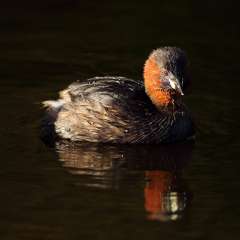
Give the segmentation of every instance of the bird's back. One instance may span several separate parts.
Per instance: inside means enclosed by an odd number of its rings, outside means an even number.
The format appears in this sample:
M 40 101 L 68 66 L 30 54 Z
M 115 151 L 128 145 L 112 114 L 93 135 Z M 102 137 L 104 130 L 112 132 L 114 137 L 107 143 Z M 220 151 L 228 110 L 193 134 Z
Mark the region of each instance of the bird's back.
M 188 116 L 183 118 L 176 112 L 174 117 L 172 113 L 163 112 L 159 112 L 145 93 L 144 87 L 142 82 L 122 77 L 95 77 L 83 82 L 76 82 L 72 84 L 66 89 L 60 92 L 60 99 L 56 101 L 46 101 L 45 104 L 48 108 L 44 126 L 53 126 L 50 131 L 54 128 L 57 136 L 74 141 L 107 142 L 116 143 L 158 143 L 162 142 L 175 141 L 179 139 L 179 135 L 172 130 L 174 127 L 176 131 L 182 131 L 181 134 L 190 134 L 182 130 L 186 127 L 188 121 L 191 121 Z

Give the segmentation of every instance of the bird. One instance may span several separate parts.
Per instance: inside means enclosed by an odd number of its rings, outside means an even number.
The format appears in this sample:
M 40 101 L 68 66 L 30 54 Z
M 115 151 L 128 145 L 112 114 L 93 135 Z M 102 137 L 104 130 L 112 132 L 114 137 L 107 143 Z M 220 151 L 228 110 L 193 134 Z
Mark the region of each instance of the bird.
M 59 99 L 43 101 L 42 103 L 45 110 L 45 116 L 43 117 L 41 126 L 43 138 L 58 140 L 68 140 L 74 142 L 88 142 L 118 144 L 157 144 L 172 143 L 190 140 L 195 137 L 195 126 L 192 115 L 183 102 L 184 90 L 190 85 L 190 79 L 188 71 L 189 63 L 185 51 L 177 47 L 161 47 L 152 51 L 145 62 L 143 69 L 143 81 L 120 76 L 113 76 L 93 77 L 83 81 L 76 81 L 71 84 L 65 89 L 59 92 Z

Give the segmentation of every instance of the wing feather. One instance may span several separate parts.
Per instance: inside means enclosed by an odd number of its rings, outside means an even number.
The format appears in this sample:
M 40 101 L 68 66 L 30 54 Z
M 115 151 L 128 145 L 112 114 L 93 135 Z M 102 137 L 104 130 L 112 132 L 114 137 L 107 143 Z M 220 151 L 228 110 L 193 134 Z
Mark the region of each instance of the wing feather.
M 66 89 L 60 92 L 61 109 L 59 109 L 55 124 L 55 131 L 60 137 L 70 139 L 74 141 L 109 142 L 128 143 L 158 143 L 164 141 L 167 137 L 170 129 L 173 123 L 172 115 L 162 113 L 157 110 L 148 97 L 145 92 L 143 82 L 133 80 L 123 77 L 107 77 L 96 77 L 89 79 L 83 83 L 78 81 L 73 83 Z

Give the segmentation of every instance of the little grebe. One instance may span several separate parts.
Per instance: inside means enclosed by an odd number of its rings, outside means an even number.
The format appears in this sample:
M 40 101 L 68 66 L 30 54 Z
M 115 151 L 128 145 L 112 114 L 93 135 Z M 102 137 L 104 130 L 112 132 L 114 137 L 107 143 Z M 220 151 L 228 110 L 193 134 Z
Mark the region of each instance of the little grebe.
M 96 77 L 89 79 L 84 82 L 74 82 L 66 89 L 60 92 L 60 99 L 53 101 L 44 101 L 43 105 L 47 108 L 46 112 L 46 116 L 43 121 L 43 130 L 45 136 L 56 137 L 73 141 L 80 141 L 118 143 L 170 143 L 190 139 L 194 134 L 194 125 L 191 116 L 182 101 L 183 90 L 185 89 L 189 81 L 187 71 L 187 59 L 185 54 L 181 49 L 174 47 L 164 47 L 153 51 L 147 60 L 144 66 L 144 83 L 123 77 Z

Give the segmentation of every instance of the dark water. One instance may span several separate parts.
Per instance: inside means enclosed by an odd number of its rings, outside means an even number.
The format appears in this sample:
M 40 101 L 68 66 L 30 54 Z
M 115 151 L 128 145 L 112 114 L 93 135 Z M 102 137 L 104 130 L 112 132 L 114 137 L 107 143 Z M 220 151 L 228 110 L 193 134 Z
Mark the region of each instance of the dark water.
M 7 1 L 0 4 L 0 97 L 1 121 L 0 216 L 0 235 L 2 239 L 165 239 L 239 239 L 240 227 L 239 219 L 240 215 L 239 201 L 240 195 L 239 164 L 239 126 L 237 118 L 239 114 L 239 27 L 237 23 L 238 8 L 229 1 L 222 3 L 218 1 L 149 1 L 121 1 L 117 2 L 65 0 L 42 2 L 24 1 Z M 193 82 L 191 95 L 186 96 L 186 101 L 194 115 L 199 129 L 195 146 L 188 145 L 158 146 L 112 146 L 87 144 L 76 146 L 58 144 L 55 149 L 45 146 L 38 137 L 38 126 L 42 113 L 40 102 L 46 99 L 55 98 L 57 91 L 65 87 L 72 81 L 98 75 L 121 75 L 141 80 L 143 62 L 152 49 L 165 45 L 175 45 L 184 48 L 187 52 L 191 62 L 191 73 Z

